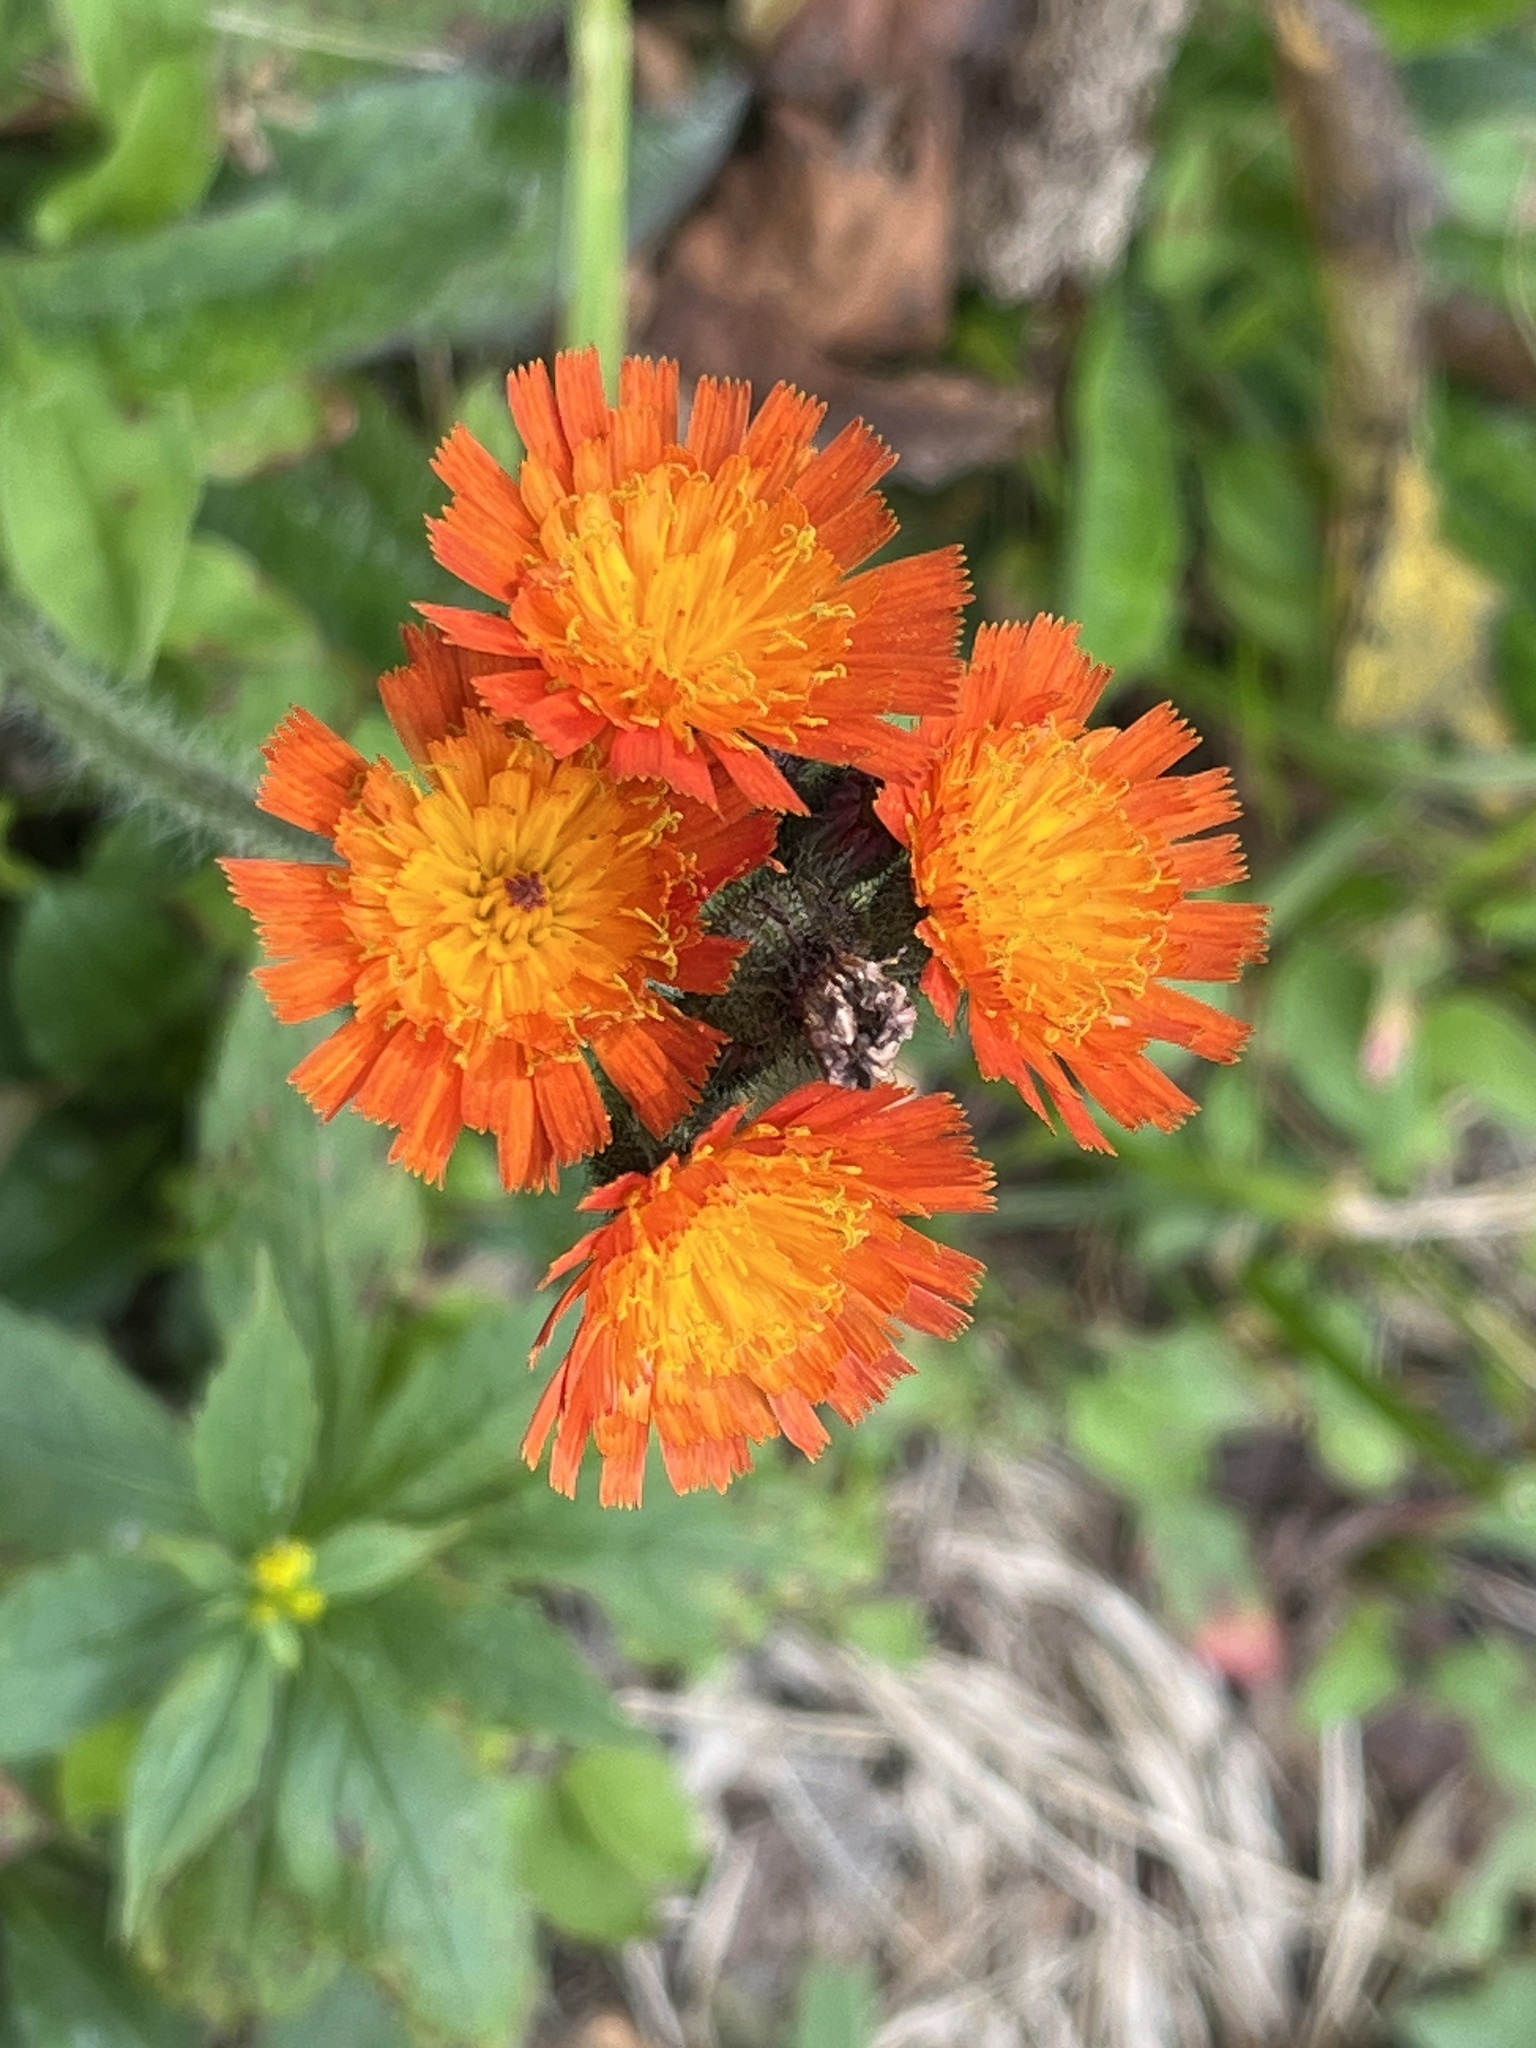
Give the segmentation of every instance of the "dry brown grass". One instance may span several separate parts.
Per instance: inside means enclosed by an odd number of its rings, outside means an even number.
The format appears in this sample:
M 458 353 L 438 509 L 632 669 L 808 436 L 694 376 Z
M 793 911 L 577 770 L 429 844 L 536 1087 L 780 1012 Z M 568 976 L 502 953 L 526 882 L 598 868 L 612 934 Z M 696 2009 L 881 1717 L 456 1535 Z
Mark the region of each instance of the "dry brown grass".
M 1315 1742 L 1278 1723 L 1270 1732 L 1104 1568 L 1105 1505 L 1077 1475 L 1057 1463 L 973 1461 L 940 1452 L 894 1496 L 901 1580 L 924 1600 L 940 1650 L 905 1669 L 787 1631 L 710 1683 L 683 1694 L 631 1693 L 632 1710 L 671 1737 L 713 1834 L 708 1879 L 661 1943 L 630 1946 L 626 1988 L 643 2031 L 678 2048 L 775 2034 L 807 1954 L 872 1958 L 883 1983 L 880 2048 L 1319 2048 L 1374 2039 L 1380 1994 L 1430 1947 L 1420 1925 L 1454 1877 L 1457 1786 L 1445 1786 L 1404 1824 L 1389 1825 L 1370 1797 L 1357 1727 L 1346 1723 Z

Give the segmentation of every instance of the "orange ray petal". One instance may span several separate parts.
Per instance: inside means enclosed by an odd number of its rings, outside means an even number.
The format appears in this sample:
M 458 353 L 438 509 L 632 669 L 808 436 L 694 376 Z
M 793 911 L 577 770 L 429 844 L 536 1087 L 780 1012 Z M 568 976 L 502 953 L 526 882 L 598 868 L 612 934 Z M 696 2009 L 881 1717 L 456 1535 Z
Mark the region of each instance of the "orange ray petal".
M 356 793 L 368 768 L 361 754 L 305 708 L 295 706 L 261 749 L 269 765 L 255 797 L 259 808 L 290 823 L 328 837 L 333 835 L 342 810 Z
M 751 386 L 745 382 L 702 377 L 695 386 L 687 442 L 688 451 L 701 470 L 714 471 L 730 456 L 740 452 L 750 417 Z

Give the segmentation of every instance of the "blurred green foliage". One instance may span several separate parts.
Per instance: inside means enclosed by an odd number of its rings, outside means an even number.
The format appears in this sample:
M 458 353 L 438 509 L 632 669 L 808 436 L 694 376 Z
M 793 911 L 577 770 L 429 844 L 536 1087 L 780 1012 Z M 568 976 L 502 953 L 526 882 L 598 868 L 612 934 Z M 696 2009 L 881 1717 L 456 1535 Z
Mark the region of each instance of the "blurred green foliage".
M 20 703 L 8 712 L 0 924 L 0 1755 L 39 1823 L 0 1854 L 6 2047 L 189 2048 L 221 2027 L 265 2048 L 507 2041 L 536 1994 L 536 1923 L 588 1942 L 631 1938 L 700 1867 L 695 1826 L 664 1752 L 623 1719 L 598 1668 L 697 1671 L 786 1612 L 897 1662 L 924 1653 L 926 1617 L 883 1583 L 883 1488 L 915 1435 L 1011 1449 L 1053 1432 L 1123 1501 L 1141 1570 L 1191 1642 L 1224 1615 L 1272 1608 L 1258 1511 L 1223 1465 L 1234 1442 L 1301 1441 L 1330 1511 L 1434 1505 L 1333 1571 L 1291 1680 L 1310 1726 L 1410 1701 L 1464 1727 L 1506 1810 L 1442 1930 L 1481 1980 L 1419 2002 L 1401 2023 L 1412 2048 L 1511 2047 L 1528 2033 L 1536 1862 L 1536 1671 L 1527 1637 L 1468 1629 L 1457 1573 L 1484 1560 L 1536 1569 L 1532 1230 L 1469 1238 L 1408 1208 L 1529 1175 L 1536 1155 L 1536 415 L 1469 382 L 1436 389 L 1429 447 L 1446 538 L 1503 591 L 1492 668 L 1516 741 L 1483 756 L 1414 733 L 1345 735 L 1331 723 L 1325 583 L 1328 353 L 1317 271 L 1258 5 L 1207 0 L 1169 82 L 1139 231 L 1123 269 L 1067 327 L 1060 438 L 1013 470 L 902 503 L 916 540 L 966 538 L 989 610 L 1066 609 L 1132 709 L 1172 694 L 1239 772 L 1258 893 L 1275 906 L 1275 963 L 1253 983 L 1250 1057 L 1202 1082 L 1205 1113 L 1175 1138 L 1126 1141 L 1112 1162 L 1071 1153 L 925 1027 L 917 1064 L 968 1094 L 1003 1174 L 981 1330 L 956 1348 L 917 1347 L 921 1372 L 813 1474 L 772 1463 L 727 1502 L 654 1495 L 634 1519 L 559 1500 L 519 1465 L 537 1273 L 575 1234 L 570 1201 L 506 1201 L 483 1151 L 465 1143 L 439 1196 L 386 1169 L 379 1135 L 351 1116 L 323 1128 L 283 1082 L 301 1047 L 241 985 L 251 945 L 196 837 L 162 831 L 69 777 Z M 507 361 L 546 339 L 556 296 L 564 105 L 553 86 L 462 66 L 426 70 L 461 12 L 442 1 L 271 10 L 272 46 L 215 33 L 198 0 L 2 0 L 0 16 L 0 541 L 5 580 L 86 667 L 196 729 L 239 787 L 259 739 L 293 701 L 382 747 L 370 686 L 412 601 L 447 591 L 423 546 L 431 446 L 455 416 L 491 423 Z M 1536 36 L 1511 0 L 1374 0 L 1447 199 L 1428 246 L 1431 294 L 1473 291 L 1530 328 L 1525 219 Z M 636 129 L 636 235 L 673 220 L 730 147 L 745 89 L 725 68 Z M 872 1986 L 818 1963 L 792 2026 L 801 2048 L 856 2048 L 871 2032 Z M 966 302 L 954 354 L 1016 380 L 1049 319 Z M 65 81 L 64 110 L 42 128 L 16 118 Z M 473 12 L 505 27 L 539 10 L 505 0 Z M 254 1562 L 277 1554 L 298 1576 L 273 1593 Z

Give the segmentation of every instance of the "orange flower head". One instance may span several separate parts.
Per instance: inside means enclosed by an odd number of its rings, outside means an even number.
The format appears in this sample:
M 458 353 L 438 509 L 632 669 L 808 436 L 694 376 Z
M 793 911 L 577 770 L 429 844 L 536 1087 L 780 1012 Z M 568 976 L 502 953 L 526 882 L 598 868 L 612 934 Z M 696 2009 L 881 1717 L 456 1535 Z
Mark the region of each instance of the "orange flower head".
M 423 605 L 452 641 L 495 657 L 478 686 L 493 713 L 522 723 L 558 757 L 598 744 L 616 777 L 656 777 L 707 805 L 716 801 L 712 759 L 754 805 L 799 812 L 806 808 L 765 748 L 888 772 L 918 760 L 918 743 L 886 717 L 952 709 L 960 670 L 954 653 L 967 585 L 960 551 L 953 548 L 851 573 L 896 532 L 896 521 L 874 486 L 895 460 L 863 423 L 851 424 L 818 454 L 811 445 L 826 408 L 781 383 L 752 418 L 748 385 L 704 379 L 698 384 L 686 437 L 679 437 L 677 364 L 626 358 L 616 408 L 606 402 L 595 349 L 523 368 L 509 377 L 509 403 L 527 450 L 515 482 L 461 424 L 445 440 L 434 466 L 455 495 L 430 532 L 442 565 L 507 608 L 505 614 Z
M 1037 1081 L 1084 1148 L 1113 1150 L 1084 1106 L 1088 1094 L 1125 1127 L 1175 1128 L 1196 1105 L 1145 1054 L 1149 1041 L 1173 1043 L 1220 1062 L 1237 1058 L 1248 1027 L 1168 982 L 1233 980 L 1264 952 L 1265 911 L 1255 905 L 1197 900 L 1192 892 L 1240 881 L 1246 870 L 1234 835 L 1192 838 L 1239 815 L 1229 773 L 1222 768 L 1170 779 L 1164 772 L 1199 743 L 1196 733 L 1165 703 L 1124 728 L 1084 726 L 1109 676 L 1078 649 L 1076 628 L 1041 615 L 1032 624 L 983 628 L 954 718 L 924 722 L 934 757 L 919 775 L 889 783 L 876 805 L 882 820 L 911 851 L 917 900 L 928 912 L 918 931 L 933 952 L 922 986 L 952 1030 L 962 992 L 968 996 L 970 1034 L 983 1075 L 1010 1080 L 1042 1118 L 1048 1114 Z
M 279 1018 L 297 1023 L 349 1004 L 354 1014 L 297 1066 L 292 1079 L 327 1120 L 347 1103 L 400 1133 L 390 1157 L 439 1181 L 461 1128 L 495 1132 L 502 1180 L 509 1189 L 557 1185 L 559 1168 L 600 1151 L 611 1131 L 587 1052 L 651 1130 L 661 1136 L 695 1103 L 724 1036 L 682 1013 L 661 989 L 717 993 L 728 984 L 742 945 L 705 932 L 699 913 L 711 892 L 769 857 L 777 823 L 731 791 L 710 811 L 651 779 L 616 783 L 588 749 L 564 759 L 485 713 L 474 696 L 477 660 L 425 630 L 407 629 L 408 664 L 382 679 L 381 694 L 418 772 L 408 776 L 382 759 L 371 764 L 309 713 L 295 710 L 269 741 L 261 807 L 334 841 L 337 865 L 237 859 L 223 863 L 237 899 L 255 915 L 271 962 L 257 973 Z
M 853 1423 L 912 1368 L 893 1348 L 903 1326 L 945 1337 L 957 1334 L 983 1274 L 980 1263 L 913 1230 L 902 1217 L 991 1207 L 991 1169 L 975 1155 L 959 1106 L 948 1096 L 917 1097 L 889 1084 L 858 1092 L 818 1082 L 792 1094 L 748 1124 L 740 1107 L 715 1122 L 686 1159 L 674 1157 L 649 1176 L 627 1175 L 587 1198 L 583 1208 L 617 1212 L 551 1268 L 549 1280 L 581 1268 L 554 1309 L 534 1357 L 569 1304 L 581 1298 L 584 1310 L 566 1358 L 544 1392 L 523 1447 L 535 1466 L 553 1430 L 552 1484 L 571 1495 L 589 1438 L 602 1454 L 602 1504 L 638 1506 L 650 1436 L 658 1436 L 669 1480 L 678 1492 L 726 1485 L 751 1467 L 751 1444 L 782 1435 L 813 1460 L 829 1441 L 817 1403 Z

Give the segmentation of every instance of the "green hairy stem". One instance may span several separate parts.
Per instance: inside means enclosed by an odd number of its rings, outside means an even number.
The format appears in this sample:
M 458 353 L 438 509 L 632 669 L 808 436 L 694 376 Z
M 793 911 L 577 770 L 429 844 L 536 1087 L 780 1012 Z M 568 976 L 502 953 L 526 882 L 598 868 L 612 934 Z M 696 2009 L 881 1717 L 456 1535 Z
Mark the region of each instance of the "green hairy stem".
M 256 810 L 251 786 L 231 772 L 204 740 L 178 723 L 142 689 L 96 675 L 65 650 L 45 625 L 14 599 L 0 595 L 0 680 L 21 692 L 84 775 L 123 802 L 160 812 L 171 826 L 188 832 L 225 853 L 316 858 L 320 842 Z

